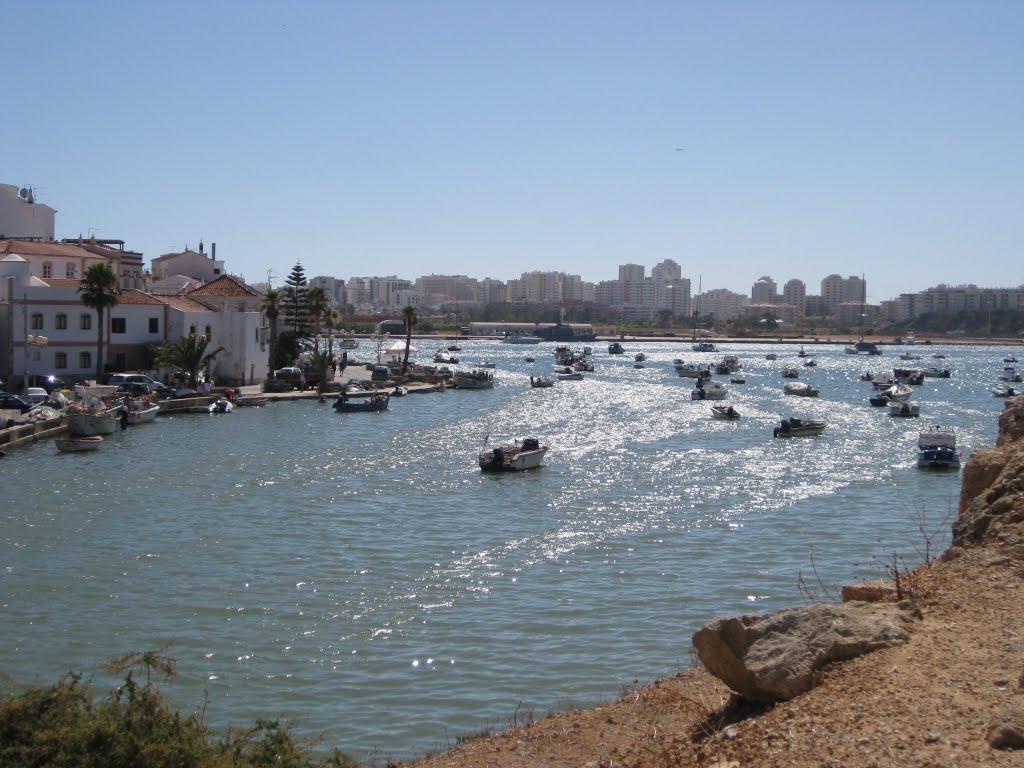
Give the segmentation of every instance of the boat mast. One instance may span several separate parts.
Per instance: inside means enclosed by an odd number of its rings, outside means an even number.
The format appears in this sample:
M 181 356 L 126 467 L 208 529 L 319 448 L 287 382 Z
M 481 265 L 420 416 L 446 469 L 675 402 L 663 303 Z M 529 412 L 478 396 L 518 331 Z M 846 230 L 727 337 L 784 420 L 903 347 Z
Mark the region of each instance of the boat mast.
M 697 338 L 696 331 L 700 306 L 700 298 L 702 291 L 702 275 L 699 275 L 699 284 L 696 308 L 693 314 L 692 339 L 694 342 Z

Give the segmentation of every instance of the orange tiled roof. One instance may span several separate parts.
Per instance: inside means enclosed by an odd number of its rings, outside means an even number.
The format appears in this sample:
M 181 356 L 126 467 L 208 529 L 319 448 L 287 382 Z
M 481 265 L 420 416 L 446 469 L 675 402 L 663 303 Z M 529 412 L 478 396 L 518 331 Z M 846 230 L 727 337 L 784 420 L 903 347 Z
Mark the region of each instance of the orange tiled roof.
M 158 297 L 136 289 L 127 289 L 122 291 L 119 300 L 119 304 L 132 305 L 159 305 L 163 303 Z
M 65 278 L 44 278 L 42 282 L 51 287 L 67 287 L 78 288 L 81 283 L 81 279 Z
M 160 302 L 171 307 L 182 311 L 197 312 L 202 312 L 217 311 L 215 307 L 208 306 L 202 302 L 187 296 L 152 296 Z
M 97 259 L 104 256 L 89 251 L 77 245 L 66 244 L 53 242 L 43 242 L 24 240 L 5 239 L 0 241 L 0 254 L 8 254 L 12 253 L 29 255 L 54 256 Z
M 214 280 L 188 292 L 188 296 L 245 297 L 262 297 L 262 294 L 246 284 L 243 280 L 231 275 L 222 275 Z

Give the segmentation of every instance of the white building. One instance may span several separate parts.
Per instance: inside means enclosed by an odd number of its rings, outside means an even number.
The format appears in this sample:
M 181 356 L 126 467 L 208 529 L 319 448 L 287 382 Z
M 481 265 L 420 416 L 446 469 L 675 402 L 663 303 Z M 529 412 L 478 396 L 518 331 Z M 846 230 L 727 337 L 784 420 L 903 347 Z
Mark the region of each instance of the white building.
M 56 209 L 36 201 L 34 192 L 31 187 L 20 187 L 8 184 L 0 184 L 0 239 L 12 238 L 33 239 L 43 242 L 50 242 L 54 241 Z
M 698 296 L 694 304 L 694 310 L 701 315 L 713 315 L 717 320 L 724 321 L 738 317 L 743 314 L 745 307 L 749 305 L 750 299 L 744 295 L 733 292 L 727 289 L 712 289 Z
M 806 296 L 806 284 L 801 280 L 794 278 L 785 283 L 782 294 L 782 299 L 785 304 L 795 307 L 797 318 L 803 318 L 806 314 L 807 303 Z
M 771 277 L 767 276 L 761 276 L 753 285 L 751 291 L 751 305 L 766 304 L 772 304 L 776 302 L 777 298 L 777 285 Z
M 212 243 L 210 255 L 205 254 L 203 242 L 200 241 L 199 250 L 195 251 L 187 248 L 183 252 L 165 254 L 152 260 L 151 265 L 152 276 L 154 280 L 160 280 L 175 275 L 182 275 L 195 278 L 204 282 L 210 282 L 224 273 L 224 262 L 216 259 L 216 243 Z

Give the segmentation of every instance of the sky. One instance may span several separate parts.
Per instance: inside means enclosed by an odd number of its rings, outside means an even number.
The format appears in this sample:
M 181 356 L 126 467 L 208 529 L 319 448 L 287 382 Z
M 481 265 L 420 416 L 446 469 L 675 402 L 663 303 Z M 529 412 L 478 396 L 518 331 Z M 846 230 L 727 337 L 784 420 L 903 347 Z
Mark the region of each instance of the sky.
M 727 288 L 747 295 L 759 276 L 804 280 L 811 295 L 829 273 L 865 276 L 870 303 L 944 283 L 1006 288 L 1024 284 L 1024 45 L 1024 4 L 1015 0 L 716 1 L 492 0 L 296 0 L 181 0 L 171 3 L 0 0 L 7 52 L 0 123 L 0 182 L 34 187 L 37 200 L 57 209 L 57 237 L 120 238 L 147 259 L 213 242 L 230 273 L 280 286 L 297 261 L 309 277 L 456 274 L 507 280 L 527 271 L 564 271 L 594 282 L 617 279 L 619 264 L 677 261 L 696 288 Z

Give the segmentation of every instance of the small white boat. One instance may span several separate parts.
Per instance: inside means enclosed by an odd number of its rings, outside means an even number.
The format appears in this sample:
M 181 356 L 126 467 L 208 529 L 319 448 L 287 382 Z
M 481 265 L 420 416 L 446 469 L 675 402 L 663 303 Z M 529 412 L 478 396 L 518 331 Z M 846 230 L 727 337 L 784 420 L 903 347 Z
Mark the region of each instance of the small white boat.
M 1003 372 L 998 376 L 999 380 L 1007 382 L 1016 383 L 1022 381 L 1022 375 L 1016 372 L 1015 368 L 1011 366 L 1004 367 Z
M 233 409 L 233 404 L 225 398 L 220 398 L 209 404 L 208 411 L 211 414 L 224 414 L 231 413 Z
M 548 450 L 548 446 L 539 442 L 536 438 L 526 438 L 487 449 L 481 450 L 478 457 L 480 469 L 485 472 L 511 472 L 528 470 L 540 466 L 545 455 Z
M 956 444 L 956 436 L 952 429 L 937 425 L 919 433 L 917 465 L 920 468 L 933 468 L 937 469 L 954 468 L 960 468 L 960 457 Z
M 137 425 L 154 421 L 160 409 L 158 405 L 153 405 L 137 410 L 129 408 L 127 411 L 127 423 L 130 425 Z
M 639 352 L 634 357 L 635 362 L 642 362 L 646 361 L 647 357 L 645 353 Z
M 921 355 L 916 354 L 908 352 L 904 352 L 899 355 L 899 359 L 907 361 L 921 360 Z
M 582 372 L 578 371 L 571 371 L 567 372 L 563 372 L 556 374 L 559 381 L 576 381 L 583 380 L 584 376 Z
M 779 438 L 783 438 L 820 435 L 827 426 L 827 422 L 820 420 L 806 420 L 795 417 L 781 420 L 780 426 L 775 428 L 773 432 L 774 437 Z
M 783 378 L 788 378 L 795 379 L 799 377 L 799 373 L 798 369 L 794 368 L 787 368 L 782 370 L 781 374 Z
M 697 381 L 697 388 L 691 391 L 691 400 L 724 400 L 727 396 L 727 388 L 719 382 L 708 379 L 701 379 Z
M 1007 383 L 999 383 L 991 388 L 991 393 L 997 397 L 1008 397 L 1016 395 L 1015 389 Z
M 820 394 L 819 390 L 804 382 L 792 381 L 785 384 L 783 388 L 784 394 L 793 396 L 810 397 L 816 397 Z
M 113 434 L 121 428 L 120 407 L 115 412 L 107 411 L 96 411 L 84 410 L 65 413 L 64 420 L 68 425 L 72 434 L 83 437 Z
M 554 380 L 541 376 L 535 377 L 531 375 L 530 380 L 531 387 L 536 388 L 546 388 L 551 387 L 555 384 Z
M 895 417 L 911 418 L 920 416 L 920 406 L 905 400 L 890 400 L 887 404 L 890 416 Z
M 692 363 L 685 363 L 681 360 L 676 360 L 674 364 L 674 368 L 678 376 L 682 377 L 699 379 L 710 378 L 711 373 L 708 365 Z
M 526 334 L 514 334 L 505 337 L 502 341 L 502 343 L 511 344 L 526 344 L 530 345 L 542 343 L 543 339 L 537 336 Z
M 1016 363 L 1019 361 L 1018 360 L 1015 356 L 1011 354 L 1004 358 L 1002 362 L 1011 363 Z
M 445 350 L 438 350 L 433 357 L 433 362 L 441 364 L 458 364 L 459 359 Z
M 692 344 L 692 351 L 697 352 L 716 352 L 716 347 L 712 342 L 702 341 Z
M 77 452 L 92 451 L 98 449 L 103 442 L 103 438 L 97 434 L 92 436 L 74 436 L 62 438 L 58 438 L 55 442 L 58 450 L 62 452 Z
M 929 366 L 930 367 L 919 368 L 920 372 L 926 377 L 941 378 L 950 378 L 951 374 L 950 369 L 941 369 Z
M 882 391 L 886 395 L 892 400 L 907 400 L 912 396 L 913 391 L 908 385 L 897 383 Z
M 486 360 L 480 363 L 479 367 L 485 369 L 496 369 L 496 363 Z
M 733 406 L 725 406 L 717 405 L 711 407 L 712 418 L 726 420 L 738 420 L 741 416 L 739 412 L 735 410 Z

